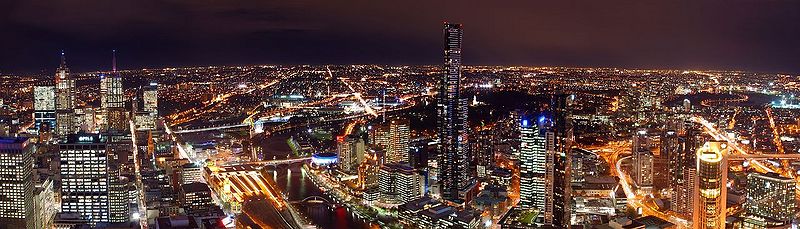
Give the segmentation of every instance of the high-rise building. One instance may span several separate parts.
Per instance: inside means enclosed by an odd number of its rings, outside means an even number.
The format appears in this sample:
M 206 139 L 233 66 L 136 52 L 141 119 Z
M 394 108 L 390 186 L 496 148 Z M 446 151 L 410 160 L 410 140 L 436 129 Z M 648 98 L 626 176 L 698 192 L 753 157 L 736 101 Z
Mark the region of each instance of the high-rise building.
M 693 220 L 694 228 L 713 229 L 720 229 L 725 228 L 726 208 L 726 193 L 727 189 L 725 183 L 727 179 L 727 156 L 728 148 L 726 142 L 718 141 L 711 141 L 706 143 L 696 151 L 696 167 L 697 175 L 695 184 Z
M 378 177 L 379 177 L 379 182 L 378 186 L 380 194 L 380 198 L 381 202 L 392 204 L 403 204 L 421 197 L 425 195 L 425 186 L 424 177 L 415 169 L 405 164 L 387 163 L 381 167 Z
M 652 191 L 653 187 L 653 167 L 655 158 L 652 152 L 648 150 L 644 150 L 640 149 L 640 151 L 634 153 L 634 159 L 635 167 L 634 171 L 636 171 L 634 179 L 636 183 L 640 190 L 647 192 Z
M 75 80 L 72 78 L 66 65 L 64 53 L 62 51 L 61 56 L 61 63 L 56 72 L 55 78 L 56 84 L 56 90 L 55 94 L 56 98 L 56 126 L 55 131 L 57 135 L 64 136 L 77 132 L 77 127 L 75 123 L 74 111 L 75 107 Z
M 93 224 L 104 222 L 109 222 L 109 170 L 105 139 L 96 134 L 70 134 L 59 144 L 61 184 L 62 212 L 78 213 Z
M 363 139 L 357 136 L 350 135 L 348 136 L 341 136 L 337 137 L 337 150 L 339 158 L 339 167 L 342 172 L 353 174 L 356 174 L 359 166 L 364 159 L 365 151 L 365 145 Z
M 520 207 L 528 209 L 537 209 L 544 212 L 548 201 L 552 203 L 552 180 L 547 180 L 548 171 L 552 175 L 552 163 L 547 164 L 548 159 L 552 162 L 552 155 L 547 154 L 545 134 L 539 127 L 545 121 L 543 116 L 540 122 L 525 117 L 521 119 L 520 131 L 521 129 L 520 152 Z M 552 212 L 552 204 L 549 204 L 550 210 Z
M 158 82 L 150 82 L 148 86 L 143 87 L 143 110 L 152 114 L 156 116 L 158 115 Z
M 672 210 L 680 214 L 688 216 L 693 210 L 694 185 L 696 172 L 696 153 L 697 145 L 701 142 L 699 130 L 692 128 L 690 124 L 683 132 L 679 131 L 679 135 L 677 138 L 677 148 L 670 151 L 669 160 L 668 164 L 670 173 L 671 203 Z M 671 144 L 674 140 L 667 140 L 665 144 Z
M 748 215 L 761 218 L 759 221 L 772 221 L 772 223 L 783 224 L 789 223 L 794 217 L 797 211 L 796 186 L 795 180 L 791 178 L 783 177 L 775 173 L 760 174 L 762 173 L 750 173 L 747 177 L 747 196 L 745 206 Z M 745 225 L 749 221 L 745 219 Z
M 34 126 L 38 132 L 44 130 L 51 131 L 56 127 L 56 113 L 55 86 L 50 83 L 41 83 L 41 84 L 34 86 Z
M 384 149 L 388 148 L 390 135 L 389 134 L 389 126 L 380 124 L 382 125 L 375 125 L 369 127 L 369 144 L 374 147 L 378 147 Z
M 105 89 L 105 94 L 101 94 L 101 100 L 105 102 L 103 106 L 105 109 L 105 123 L 109 132 L 123 132 L 129 129 L 124 102 L 123 80 L 116 68 L 116 57 L 115 52 L 112 61 L 112 72 L 107 75 L 101 75 L 101 83 Z
M 551 103 L 553 108 L 553 117 L 547 130 L 546 136 L 547 146 L 548 154 L 553 154 L 554 158 L 552 164 L 554 165 L 552 178 L 547 178 L 553 181 L 553 202 L 552 213 L 545 211 L 545 224 L 551 225 L 562 228 L 568 228 L 571 223 L 570 219 L 572 211 L 571 182 L 571 166 L 573 135 L 572 122 L 570 116 L 570 111 L 567 105 L 567 99 L 569 95 L 559 94 L 553 96 Z
M 394 119 L 389 122 L 389 139 L 388 146 L 386 150 L 386 163 L 399 163 L 404 161 L 408 161 L 409 149 L 410 127 L 410 122 L 406 119 Z
M 476 175 L 481 178 L 486 177 L 491 167 L 493 167 L 495 163 L 494 156 L 494 132 L 491 128 L 485 127 L 479 130 L 478 130 L 476 135 L 470 139 L 475 142 L 470 147 L 472 154 L 475 158 Z
M 669 181 L 670 184 L 676 183 L 678 178 L 675 174 L 677 173 L 676 168 L 672 159 L 677 157 L 677 154 L 681 153 L 678 133 L 674 130 L 666 130 L 663 134 L 660 141 L 660 157 L 668 159 L 669 163 L 670 163 L 668 167 Z
M 475 186 L 475 181 L 471 175 L 467 153 L 467 145 L 468 139 L 466 131 L 467 127 L 467 112 L 466 99 L 461 97 L 460 84 L 462 72 L 461 59 L 461 47 L 463 32 L 461 24 L 444 23 L 444 46 L 445 72 L 440 81 L 437 108 L 438 121 L 437 130 L 439 143 L 438 148 L 437 163 L 439 167 L 438 180 L 441 198 L 456 203 L 464 203 L 470 196 Z
M 632 148 L 632 152 L 636 152 L 646 150 L 650 151 L 649 143 L 650 145 L 650 141 L 648 137 L 647 130 L 645 129 L 639 129 L 634 133 L 633 137 Z
M 33 201 L 33 212 L 34 216 L 32 217 L 33 227 L 31 228 L 52 228 L 53 226 L 55 216 L 58 212 L 57 199 L 55 198 L 57 194 L 55 189 L 53 180 L 48 177 L 40 180 L 35 185 Z
M 109 179 L 109 222 L 114 223 L 122 223 L 127 222 L 131 219 L 130 214 L 130 209 L 128 205 L 129 201 L 129 197 L 128 188 L 130 183 L 128 178 L 120 174 L 120 169 L 118 166 L 111 164 L 108 169 L 109 173 L 108 177 Z
M 32 174 L 34 145 L 30 142 L 28 138 L 21 137 L 17 138 L 7 137 L 0 137 L 0 170 L 0 210 L 0 222 L 10 226 L 10 228 L 32 228 L 33 224 L 32 220 L 25 221 L 33 218 L 33 195 L 34 187 Z

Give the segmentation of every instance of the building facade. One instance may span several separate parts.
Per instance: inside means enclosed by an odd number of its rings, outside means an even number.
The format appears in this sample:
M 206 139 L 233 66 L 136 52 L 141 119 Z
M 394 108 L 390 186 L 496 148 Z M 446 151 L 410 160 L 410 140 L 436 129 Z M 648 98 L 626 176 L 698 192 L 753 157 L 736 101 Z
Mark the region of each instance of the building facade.
M 0 222 L 15 227 L 23 227 L 32 228 L 32 220 L 28 221 L 26 219 L 33 219 L 33 197 L 34 187 L 32 174 L 34 146 L 28 138 L 20 137 L 0 137 L 0 188 Z
M 64 136 L 77 132 L 77 127 L 75 124 L 75 116 L 74 112 L 75 106 L 75 81 L 71 76 L 66 64 L 64 53 L 62 52 L 60 65 L 56 72 L 55 78 L 56 84 L 56 90 L 55 94 L 56 98 L 56 125 L 55 132 L 60 136 Z
M 694 228 L 713 229 L 718 229 L 725 228 L 726 208 L 726 193 L 727 189 L 725 185 L 727 178 L 727 154 L 728 148 L 726 142 L 718 141 L 711 141 L 705 143 L 702 147 L 697 150 L 696 176 L 695 189 L 693 222 Z
M 42 130 L 52 131 L 56 126 L 56 113 L 55 86 L 47 83 L 34 86 L 34 126 L 37 131 L 44 131 Z
M 364 140 L 357 136 L 340 136 L 337 140 L 337 150 L 339 157 L 339 166 L 340 170 L 346 173 L 352 174 L 356 174 L 359 166 L 364 159 L 365 151 L 366 150 Z
M 410 124 L 408 120 L 404 119 L 394 119 L 389 122 L 389 137 L 388 146 L 386 150 L 386 163 L 400 163 L 404 161 L 409 161 L 408 159 L 410 131 Z
M 796 190 L 796 184 L 794 179 L 783 177 L 775 173 L 760 174 L 762 173 L 751 173 L 747 175 L 747 196 L 745 206 L 746 211 L 748 215 L 758 217 L 780 224 L 786 224 L 793 220 L 796 213 L 797 202 L 795 190 Z
M 103 222 L 110 222 L 109 207 L 109 167 L 105 139 L 96 134 L 73 134 L 68 136 L 60 142 L 59 149 L 61 169 L 60 173 L 62 181 L 62 212 L 78 213 L 92 224 Z
M 461 24 L 444 23 L 444 38 L 445 46 L 444 50 L 445 68 L 445 73 L 440 81 L 437 102 L 437 112 L 438 118 L 437 129 L 439 144 L 438 143 L 437 165 L 439 169 L 437 176 L 439 185 L 440 195 L 443 199 L 457 203 L 463 203 L 471 189 L 475 187 L 475 180 L 469 175 L 473 174 L 469 169 L 467 150 L 468 137 L 466 133 L 467 123 L 467 112 L 466 99 L 461 97 L 460 83 L 462 74 L 461 51 L 463 32 Z
M 552 185 L 552 180 L 547 181 L 547 173 L 553 174 L 552 164 L 547 164 L 548 160 L 552 161 L 552 155 L 549 155 L 546 146 L 546 141 L 544 132 L 539 127 L 539 123 L 534 120 L 527 118 L 522 118 L 520 125 L 520 201 L 520 207 L 528 209 L 537 209 L 541 211 L 545 211 L 548 196 L 552 205 L 552 195 L 547 194 L 552 192 Z
M 403 164 L 390 163 L 382 166 L 379 172 L 379 182 L 378 186 L 380 194 L 379 198 L 381 202 L 389 204 L 403 204 L 423 196 L 425 195 L 425 186 L 424 177 L 415 169 L 407 165 Z

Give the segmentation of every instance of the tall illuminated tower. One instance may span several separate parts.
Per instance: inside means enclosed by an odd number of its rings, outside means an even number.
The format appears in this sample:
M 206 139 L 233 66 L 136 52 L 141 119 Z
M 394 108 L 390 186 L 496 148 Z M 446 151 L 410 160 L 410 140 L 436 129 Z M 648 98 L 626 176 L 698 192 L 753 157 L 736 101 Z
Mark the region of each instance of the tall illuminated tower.
M 101 76 L 101 83 L 105 89 L 105 94 L 100 96 L 105 98 L 101 100 L 106 103 L 102 106 L 105 108 L 105 112 L 107 131 L 114 132 L 123 132 L 128 129 L 128 123 L 126 120 L 126 112 L 124 106 L 123 82 L 121 75 L 117 72 L 116 61 L 116 52 L 114 49 L 112 60 L 112 72 L 107 76 Z
M 571 224 L 572 201 L 571 192 L 571 172 L 572 144 L 574 140 L 570 109 L 568 106 L 568 101 L 569 95 L 561 94 L 557 94 L 552 96 L 551 103 L 553 110 L 553 116 L 547 130 L 547 146 L 548 154 L 553 154 L 553 174 L 551 180 L 553 180 L 552 205 L 552 212 L 545 211 L 545 224 L 560 228 L 568 228 Z
M 466 100 L 461 98 L 460 79 L 462 74 L 461 57 L 461 47 L 463 32 L 461 24 L 444 23 L 444 47 L 445 72 L 440 81 L 437 108 L 438 121 L 437 128 L 439 142 L 438 147 L 438 160 L 439 172 L 438 176 L 441 198 L 457 203 L 463 203 L 474 183 L 470 176 L 471 172 L 467 171 L 468 167 L 467 154 L 467 136 L 466 132 L 467 124 L 467 113 Z
M 696 170 L 697 174 L 695 186 L 693 227 L 705 229 L 720 229 L 725 228 L 726 206 L 726 198 L 727 162 L 726 158 L 728 149 L 727 143 L 720 141 L 708 141 L 697 152 Z
M 546 150 L 546 144 L 545 133 L 538 127 L 545 121 L 543 116 L 538 121 L 527 118 L 522 119 L 520 124 L 520 207 L 528 209 L 534 208 L 546 213 L 549 206 L 549 212 L 552 212 L 552 179 L 548 181 L 547 177 L 552 177 L 553 167 L 553 155 L 547 154 L 551 152 Z
M 75 106 L 75 80 L 72 78 L 66 65 L 64 51 L 61 54 L 61 63 L 56 72 L 55 78 L 56 84 L 56 134 L 63 136 L 76 132 L 77 130 L 75 122 L 75 116 L 74 112 Z

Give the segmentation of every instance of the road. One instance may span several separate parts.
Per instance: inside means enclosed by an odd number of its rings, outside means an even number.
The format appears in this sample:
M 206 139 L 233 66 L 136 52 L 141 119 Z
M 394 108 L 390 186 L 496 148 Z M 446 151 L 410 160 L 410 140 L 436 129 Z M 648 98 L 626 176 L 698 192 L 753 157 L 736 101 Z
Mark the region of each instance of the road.
M 347 80 L 346 78 L 340 78 L 340 79 L 353 93 L 353 94 L 356 98 L 362 105 L 365 109 L 366 112 L 371 115 L 377 117 L 378 115 L 372 108 L 362 97 L 360 92 L 357 92 Z M 327 67 L 327 71 L 330 77 L 333 77 L 331 71 L 329 67 Z
M 617 174 L 620 179 L 620 183 L 625 193 L 628 200 L 628 204 L 636 209 L 641 209 L 643 215 L 649 215 L 658 217 L 666 220 L 678 226 L 678 228 L 690 228 L 688 221 L 675 215 L 662 212 L 658 210 L 656 205 L 649 201 L 646 196 L 642 196 L 636 195 L 632 186 L 629 181 L 628 174 L 622 170 L 622 163 L 626 160 L 630 160 L 633 156 L 626 156 L 617 160 L 615 168 Z
M 136 127 L 134 122 L 130 119 L 129 124 L 131 133 L 133 150 L 134 163 L 134 167 L 136 175 L 136 180 L 137 196 L 139 216 L 139 220 L 140 228 L 144 229 L 148 228 L 148 221 L 146 201 L 144 189 L 144 184 L 143 186 L 140 166 L 141 162 L 138 157 L 139 153 L 136 136 Z

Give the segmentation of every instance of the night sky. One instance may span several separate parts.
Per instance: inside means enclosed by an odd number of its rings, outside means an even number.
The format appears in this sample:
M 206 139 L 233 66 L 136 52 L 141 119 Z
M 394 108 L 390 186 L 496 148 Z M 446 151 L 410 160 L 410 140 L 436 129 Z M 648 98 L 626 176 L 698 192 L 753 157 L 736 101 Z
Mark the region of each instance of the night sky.
M 111 50 L 117 48 L 120 68 L 126 69 L 147 67 L 262 64 L 438 64 L 442 62 L 442 23 L 446 21 L 463 23 L 465 31 L 463 59 L 466 64 L 701 69 L 720 69 L 800 73 L 800 0 L 701 0 L 617 1 L 613 0 L 495 1 L 404 1 L 282 0 L 277 1 L 221 0 L 112 0 L 15 0 L 0 2 L 0 73 L 51 73 L 58 63 L 58 53 L 64 49 L 73 72 L 109 69 Z

